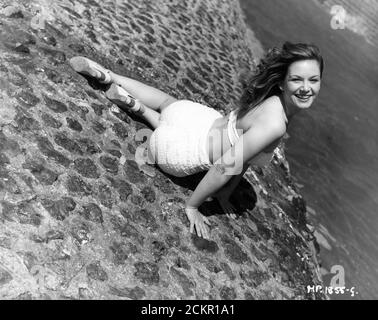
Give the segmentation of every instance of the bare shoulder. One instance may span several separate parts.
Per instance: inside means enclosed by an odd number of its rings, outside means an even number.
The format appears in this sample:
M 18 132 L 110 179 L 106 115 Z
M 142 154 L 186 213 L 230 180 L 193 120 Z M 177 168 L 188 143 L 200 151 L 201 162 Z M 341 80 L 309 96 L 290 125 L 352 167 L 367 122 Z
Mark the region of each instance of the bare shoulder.
M 257 126 L 259 127 L 263 127 L 267 130 L 273 130 L 282 135 L 286 132 L 286 118 L 284 114 L 282 105 L 280 99 L 276 96 L 272 96 L 263 101 L 257 108 L 255 112 L 249 116 L 248 122 L 250 123 L 249 129 L 251 129 Z

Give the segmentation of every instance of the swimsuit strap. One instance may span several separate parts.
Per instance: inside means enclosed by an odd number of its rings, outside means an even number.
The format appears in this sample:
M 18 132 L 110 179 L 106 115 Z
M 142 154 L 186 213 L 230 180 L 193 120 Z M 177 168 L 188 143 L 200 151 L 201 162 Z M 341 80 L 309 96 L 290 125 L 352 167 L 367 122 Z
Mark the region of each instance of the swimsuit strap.
M 234 110 L 230 112 L 227 126 L 227 132 L 228 136 L 231 146 L 232 146 L 236 143 L 239 138 L 239 136 L 236 127 L 236 121 L 237 119 L 236 110 Z

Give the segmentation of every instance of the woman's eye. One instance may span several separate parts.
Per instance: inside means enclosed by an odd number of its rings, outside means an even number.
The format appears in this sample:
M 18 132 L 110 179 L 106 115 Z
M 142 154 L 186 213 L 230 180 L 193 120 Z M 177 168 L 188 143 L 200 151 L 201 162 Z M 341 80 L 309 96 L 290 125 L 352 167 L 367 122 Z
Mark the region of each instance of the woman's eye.
M 319 81 L 318 79 L 312 79 L 311 82 L 315 83 Z

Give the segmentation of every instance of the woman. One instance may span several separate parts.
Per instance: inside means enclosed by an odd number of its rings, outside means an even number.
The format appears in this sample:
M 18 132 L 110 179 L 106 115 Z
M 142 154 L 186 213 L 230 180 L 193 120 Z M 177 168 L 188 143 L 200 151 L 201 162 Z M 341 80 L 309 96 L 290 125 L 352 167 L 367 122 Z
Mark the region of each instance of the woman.
M 231 215 L 235 212 L 228 199 L 250 164 L 263 164 L 270 159 L 274 150 L 285 133 L 290 118 L 301 110 L 309 108 L 319 93 L 324 63 L 318 48 L 313 45 L 300 43 L 296 44 L 286 42 L 281 49 L 275 48 L 269 51 L 259 64 L 256 71 L 249 81 L 241 100 L 240 106 L 224 116 L 212 108 L 186 100 L 179 100 L 159 90 L 113 72 L 84 57 L 75 57 L 70 60 L 71 65 L 76 71 L 97 78 L 100 82 L 112 84 L 106 92 L 107 97 L 122 108 L 134 112 L 149 122 L 155 130 L 150 138 L 150 149 L 161 170 L 176 176 L 186 176 L 204 170 L 208 171 L 187 201 L 185 210 L 190 222 L 190 232 L 197 232 L 198 236 L 209 239 L 208 219 L 198 211 L 198 207 L 210 196 L 215 196 L 226 213 Z

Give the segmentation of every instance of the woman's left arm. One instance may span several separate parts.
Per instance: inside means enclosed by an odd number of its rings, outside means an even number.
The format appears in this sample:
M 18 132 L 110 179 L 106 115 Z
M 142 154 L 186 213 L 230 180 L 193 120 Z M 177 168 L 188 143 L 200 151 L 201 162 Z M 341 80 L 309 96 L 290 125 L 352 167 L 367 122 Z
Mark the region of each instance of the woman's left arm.
M 233 176 L 241 174 L 245 165 L 256 155 L 274 141 L 285 133 L 286 127 L 280 123 L 273 123 L 270 118 L 265 121 L 261 121 L 251 128 L 239 138 L 235 145 L 225 152 L 215 163 L 210 169 L 198 185 L 186 204 L 186 208 L 191 210 L 192 219 L 188 216 L 191 221 L 191 232 L 197 218 L 201 221 L 197 221 L 206 234 L 208 231 L 203 228 L 203 222 L 199 217 L 200 213 L 193 213 L 206 199 L 217 191 L 227 183 Z

